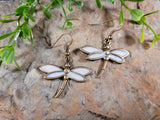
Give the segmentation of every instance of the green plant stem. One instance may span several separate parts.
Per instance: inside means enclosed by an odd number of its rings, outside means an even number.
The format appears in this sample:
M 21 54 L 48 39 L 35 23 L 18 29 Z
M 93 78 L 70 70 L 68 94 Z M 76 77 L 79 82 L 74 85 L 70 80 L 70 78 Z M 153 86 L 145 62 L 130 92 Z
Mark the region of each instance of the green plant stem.
M 65 26 L 67 22 L 67 21 L 65 21 L 62 27 L 62 29 L 63 31 Z
M 9 46 L 13 39 L 16 33 L 14 33 L 11 37 L 7 45 L 8 46 Z
M 70 18 L 72 19 L 67 19 L 70 20 L 80 20 L 76 18 Z
M 71 4 L 72 0 L 69 0 L 69 6 L 71 6 Z
M 141 20 L 143 24 L 147 26 L 152 32 L 156 37 L 157 34 L 156 33 L 145 21 Z
M 0 60 L 0 67 L 2 63 L 2 60 Z
M 130 8 L 125 4 L 123 0 L 120 0 L 121 4 L 127 9 L 130 11 L 132 9 Z
M 67 22 L 68 18 L 66 14 L 65 10 L 62 4 L 59 0 L 57 0 L 61 7 L 64 13 L 66 20 Z
M 17 62 L 15 58 L 14 57 L 14 61 L 16 65 L 20 71 L 22 70 L 18 63 Z
M 146 14 L 143 16 L 146 16 L 159 12 L 160 10 L 156 10 L 158 11 L 154 11 Z
M 15 34 L 14 41 L 17 41 L 18 36 L 19 38 L 20 31 L 20 29 L 16 35 Z
M 20 21 L 22 17 L 20 16 L 17 21 L 18 21 L 18 25 L 16 26 L 20 26 Z
M 36 7 L 39 3 L 38 0 L 34 5 L 33 3 L 33 7 L 31 11 L 31 14 L 32 16 L 34 12 Z
M 5 46 L 1 46 L 0 49 L 7 47 Z
M 48 9 L 51 7 L 55 0 L 51 0 L 53 1 L 45 8 Z

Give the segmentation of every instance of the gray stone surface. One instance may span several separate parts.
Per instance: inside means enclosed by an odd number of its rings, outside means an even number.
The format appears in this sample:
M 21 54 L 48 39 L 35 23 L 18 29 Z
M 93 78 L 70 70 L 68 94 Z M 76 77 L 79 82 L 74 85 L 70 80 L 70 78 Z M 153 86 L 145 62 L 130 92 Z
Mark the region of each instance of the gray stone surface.
M 34 45 L 32 45 L 26 40 L 19 39 L 15 49 L 18 54 L 16 59 L 22 68 L 22 71 L 18 71 L 14 63 L 9 66 L 2 64 L 0 71 L 0 120 L 71 120 L 149 120 L 160 120 L 160 76 L 159 72 L 160 68 L 160 44 L 159 42 L 155 44 L 154 48 L 150 48 L 150 42 L 148 42 L 154 38 L 150 30 L 145 28 L 145 41 L 142 45 L 139 41 L 141 30 L 141 26 L 135 25 L 129 22 L 125 21 L 123 29 L 113 35 L 112 48 L 124 48 L 130 51 L 131 55 L 126 59 L 126 63 L 120 65 L 109 63 L 108 67 L 100 79 L 95 78 L 97 70 L 101 60 L 92 62 L 85 60 L 86 55 L 81 52 L 77 49 L 85 45 L 92 45 L 98 48 L 101 48 L 101 41 L 103 37 L 106 37 L 111 30 L 118 26 L 118 20 L 110 21 L 103 25 L 92 26 L 88 23 L 99 23 L 111 18 L 117 18 L 119 13 L 120 5 L 118 0 L 116 0 L 116 5 L 112 5 L 104 1 L 104 7 L 101 11 L 97 8 L 96 3 L 88 0 L 84 0 L 84 7 L 81 9 L 73 5 L 74 11 L 71 13 L 67 11 L 68 16 L 74 18 L 79 18 L 79 21 L 73 21 L 73 28 L 61 31 L 61 28 L 65 19 L 61 8 L 51 9 L 52 17 L 50 20 L 46 19 L 41 11 L 37 10 L 37 14 L 34 14 L 37 23 L 31 23 L 34 35 Z M 58 80 L 48 81 L 43 79 L 44 74 L 37 69 L 39 65 L 50 64 L 55 64 L 61 66 L 64 64 L 64 50 L 63 45 L 70 39 L 67 35 L 59 42 L 55 48 L 51 49 L 46 49 L 47 43 L 44 37 L 54 43 L 61 33 L 72 32 L 74 41 L 71 47 L 74 66 L 86 66 L 93 69 L 93 73 L 87 77 L 87 81 L 84 83 L 79 83 L 72 81 L 70 81 L 65 91 L 61 97 L 56 99 L 52 98 L 61 84 L 62 80 Z M 13 0 L 9 1 L 0 1 L 0 16 L 11 13 L 18 6 L 18 0 Z M 140 8 L 144 10 L 147 13 L 156 10 L 160 8 L 160 0 L 147 0 L 140 4 Z M 160 14 L 158 13 L 147 18 L 147 22 L 159 33 L 160 29 Z M 16 26 L 16 23 L 8 24 L 0 24 L 0 35 L 14 30 Z M 137 3 L 126 3 L 132 8 L 137 8 Z M 0 46 L 7 44 L 7 39 L 0 41 Z M 125 10 L 125 18 L 130 18 L 129 13 Z M 67 3 L 65 3 L 65 8 L 67 7 Z

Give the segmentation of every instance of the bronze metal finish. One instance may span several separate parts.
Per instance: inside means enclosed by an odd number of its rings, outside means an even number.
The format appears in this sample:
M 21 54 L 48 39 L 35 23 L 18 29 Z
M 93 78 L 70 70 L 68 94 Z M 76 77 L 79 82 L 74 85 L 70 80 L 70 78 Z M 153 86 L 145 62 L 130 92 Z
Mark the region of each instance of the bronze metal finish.
M 110 47 L 110 41 L 111 43 L 113 33 L 115 33 L 115 32 L 120 30 L 122 27 L 121 25 L 119 28 L 113 30 L 109 33 L 108 37 L 103 40 L 102 42 L 102 46 L 101 50 L 102 50 L 102 54 L 104 52 L 106 56 L 105 57 L 104 59 L 103 57 L 103 63 L 101 69 L 99 69 L 97 73 L 97 77 L 100 77 L 103 73 L 105 70 L 105 69 L 107 66 L 109 60 L 113 60 L 113 61 L 118 63 L 122 63 L 126 60 L 124 58 L 128 56 L 129 54 L 129 52 L 127 50 L 121 49 L 115 49 L 111 50 Z M 115 50 L 121 50 L 127 53 L 128 53 L 128 55 L 124 56 L 121 56 L 110 52 L 113 52 Z M 96 52 L 90 53 L 82 49 L 86 47 L 92 47 L 88 45 L 85 46 L 80 48 L 81 51 L 87 54 L 91 55 L 95 55 L 99 53 L 101 53 L 101 52 L 96 53 L 98 52 Z M 110 53 L 111 54 L 114 55 L 122 59 L 122 62 L 117 61 L 109 58 Z M 101 55 L 100 57 L 94 58 L 88 58 L 90 57 L 86 58 L 90 60 L 95 60 L 102 59 Z
M 53 48 L 58 41 L 66 34 L 67 34 L 70 35 L 71 39 L 71 41 L 66 43 L 64 47 L 65 51 L 65 63 L 63 68 L 55 65 L 52 65 L 50 66 L 57 67 L 59 71 L 55 71 L 50 73 L 45 71 L 45 70 L 40 68 L 45 67 L 45 65 L 39 67 L 39 68 L 42 72 L 46 73 L 46 76 L 44 78 L 48 80 L 56 79 L 62 77 L 63 77 L 63 81 L 61 86 L 59 90 L 55 95 L 54 98 L 58 98 L 62 93 L 64 90 L 68 80 L 69 80 L 69 76 L 68 75 L 69 73 L 79 76 L 84 79 L 84 76 L 85 76 L 91 73 L 91 70 L 89 68 L 85 67 L 77 67 L 73 68 L 72 61 L 73 61 L 71 56 L 70 55 L 69 47 L 70 47 L 73 41 L 73 39 L 71 33 L 67 33 L 63 34 L 62 34 L 50 48 Z M 83 75 L 79 74 L 82 72 L 83 73 L 82 70 L 80 73 L 72 71 L 72 70 L 76 70 L 74 69 L 86 69 L 90 72 L 86 73 L 84 73 L 84 75 Z M 61 74 L 57 77 L 53 76 L 49 78 L 46 77 L 49 75 L 56 73 L 55 74 L 57 73 L 62 73 L 62 76 Z M 70 79 L 77 81 L 78 81 L 76 77 L 74 76 L 74 77 Z

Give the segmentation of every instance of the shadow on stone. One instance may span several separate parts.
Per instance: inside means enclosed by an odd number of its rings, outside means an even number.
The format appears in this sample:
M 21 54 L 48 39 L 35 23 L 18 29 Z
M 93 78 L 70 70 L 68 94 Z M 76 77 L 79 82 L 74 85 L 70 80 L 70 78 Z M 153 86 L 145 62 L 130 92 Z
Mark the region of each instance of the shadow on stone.
M 130 46 L 136 43 L 136 41 L 135 37 L 127 32 L 125 32 L 126 34 L 125 33 L 125 38 L 126 44 Z
M 146 40 L 142 43 L 142 47 L 146 50 L 148 50 L 150 47 L 151 42 L 152 44 L 152 40 Z

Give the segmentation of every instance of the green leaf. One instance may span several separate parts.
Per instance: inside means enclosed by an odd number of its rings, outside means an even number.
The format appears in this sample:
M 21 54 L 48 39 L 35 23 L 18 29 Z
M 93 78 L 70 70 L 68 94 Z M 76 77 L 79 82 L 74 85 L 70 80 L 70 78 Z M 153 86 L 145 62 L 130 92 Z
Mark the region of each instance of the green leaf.
M 0 60 L 0 67 L 2 64 L 2 60 Z
M 51 18 L 51 13 L 50 12 L 45 6 L 41 5 L 40 5 L 46 17 L 49 19 Z
M 2 51 L 1 59 L 5 62 L 6 61 L 8 56 L 10 52 L 11 51 L 7 48 L 9 47 L 5 47 Z
M 49 10 L 45 10 L 43 11 L 47 18 L 50 19 L 51 18 L 51 14 Z
M 35 20 L 32 15 L 29 14 L 29 9 L 25 9 L 23 12 L 23 15 L 27 18 L 31 20 L 33 22 L 35 22 Z
M 56 0 L 52 3 L 52 7 L 54 7 L 55 8 L 59 6 L 59 2 L 57 2 L 57 0 Z M 65 0 L 59 0 L 61 3 Z
M 69 5 L 68 8 L 68 9 L 71 13 L 73 11 L 73 7 Z
M 22 69 L 17 62 L 15 58 L 14 57 L 14 61 L 19 70 L 21 71 Z
M 12 63 L 14 58 L 14 47 L 12 46 L 7 46 L 7 47 L 3 49 L 1 58 L 3 62 L 4 61 L 7 65 Z
M 23 37 L 23 32 L 21 30 L 19 36 L 20 38 Z
M 8 47 L 12 41 L 13 40 L 16 33 L 16 32 L 12 34 L 8 43 Z
M 32 30 L 30 31 L 30 40 L 33 45 L 33 33 L 32 33 Z M 31 29 L 31 28 L 30 28 Z
M 119 18 L 119 22 L 120 26 L 124 21 L 123 12 L 123 5 L 121 5 L 121 9 Z
M 68 10 L 71 12 L 73 11 L 73 8 L 71 4 L 71 0 L 69 0 Z
M 68 29 L 72 28 L 72 24 L 73 25 L 71 22 L 67 22 L 67 28 L 70 28 Z
M 59 3 L 55 0 L 51 6 L 54 8 L 57 8 L 59 4 L 57 4 Z
M 9 32 L 11 33 L 7 33 L 0 36 L 0 40 L 1 40 L 8 37 L 16 32 Z
M 156 34 L 158 35 L 155 35 L 153 40 L 152 43 L 151 47 L 153 48 L 155 42 L 159 41 L 160 39 L 160 34 Z
M 138 9 L 132 9 L 131 8 L 130 13 L 132 20 L 136 21 L 140 21 L 144 14 L 142 10 Z
M 0 49 L 7 47 L 5 46 L 1 46 Z M 1 52 L 0 54 L 1 56 Z
M 26 2 L 31 3 L 32 3 L 36 0 L 26 0 Z
M 99 9 L 102 9 L 102 5 L 101 0 L 96 0 L 97 5 Z
M 106 1 L 111 3 L 114 4 L 116 2 L 113 0 L 106 0 Z
M 0 57 L 2 55 L 3 49 L 1 50 L 0 51 Z M 6 47 L 5 45 L 4 49 L 5 47 Z
M 123 0 L 126 1 L 137 2 L 143 2 L 145 0 Z
M 75 4 L 79 7 L 83 7 L 83 2 L 81 1 L 72 0 L 74 3 L 75 1 Z
M 26 9 L 29 9 L 29 6 L 25 5 L 21 5 L 23 6 L 19 6 L 16 10 L 16 15 L 21 15 L 22 16 L 23 15 L 23 11 Z
M 2 16 L 3 17 L 10 17 L 16 15 L 16 13 L 11 13 L 13 14 L 10 14 Z
M 144 23 L 142 26 L 142 29 L 140 41 L 142 44 L 144 41 Z
M 22 34 L 23 32 L 23 38 L 26 39 L 26 38 L 30 41 L 31 41 L 30 38 L 31 32 L 31 28 L 29 24 L 28 23 L 24 23 L 22 27 L 21 28 L 22 33 L 19 34 Z
M 35 10 L 35 6 L 33 4 L 31 7 L 31 13 L 30 13 L 32 16 Z
M 7 23 L 17 21 L 17 19 L 12 19 L 8 20 L 0 20 L 1 23 Z
M 19 56 L 18 55 L 15 51 L 14 54 L 15 56 Z
M 36 3 L 35 1 L 33 5 L 31 5 L 31 11 L 30 13 L 32 16 L 35 11 L 35 7 L 39 4 L 37 0 Z
M 154 11 L 146 14 L 143 16 L 147 16 L 153 14 L 154 14 L 160 11 L 160 10 L 156 10 L 158 11 Z

